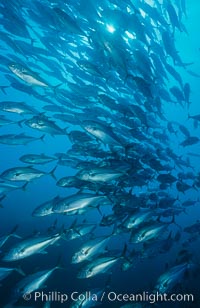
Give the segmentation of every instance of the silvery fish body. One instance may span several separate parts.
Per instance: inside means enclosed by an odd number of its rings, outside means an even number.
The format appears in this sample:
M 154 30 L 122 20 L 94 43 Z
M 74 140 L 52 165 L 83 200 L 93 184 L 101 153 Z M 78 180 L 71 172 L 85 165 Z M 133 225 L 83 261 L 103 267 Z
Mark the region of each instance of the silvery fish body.
M 0 177 L 3 179 L 11 181 L 26 181 L 28 182 L 34 179 L 39 178 L 46 174 L 45 172 L 35 169 L 31 167 L 13 167 L 15 168 L 11 168 L 3 172 Z
M 107 238 L 94 239 L 87 242 L 81 247 L 80 247 L 79 251 L 74 254 L 72 258 L 72 263 L 79 263 L 92 258 L 96 255 L 100 254 L 104 252 L 105 248 L 108 243 L 110 239 L 110 237 L 105 237 Z
M 9 65 L 9 69 L 19 78 L 23 80 L 25 82 L 33 86 L 45 87 L 49 87 L 49 85 L 41 79 L 38 75 L 22 65 L 18 63 L 10 63 Z
M 173 287 L 183 279 L 185 274 L 189 271 L 194 271 L 197 267 L 192 263 L 182 263 L 171 268 L 166 272 L 160 276 L 157 282 L 157 284 L 155 288 L 157 290 L 161 293 L 165 293 L 170 291 Z
M 97 258 L 97 259 L 89 263 L 89 264 L 82 268 L 82 270 L 78 273 L 77 278 L 81 279 L 93 277 L 99 274 L 103 274 L 107 272 L 118 262 L 120 258 L 118 257 L 100 257 L 102 258 Z
M 44 285 L 44 284 L 47 280 L 53 273 L 53 272 L 60 267 L 57 267 L 57 266 L 53 268 L 52 269 L 40 271 L 33 274 L 31 274 L 21 280 L 16 286 L 14 291 L 17 296 L 17 298 L 24 294 L 29 294 L 35 291 L 36 290 L 41 289 Z
M 99 182 L 108 182 L 119 179 L 121 177 L 126 174 L 124 172 L 107 168 L 99 167 L 100 168 L 85 169 L 81 170 L 76 176 L 80 179 L 85 181 L 101 183 Z
M 61 236 L 60 234 L 57 234 L 53 236 L 40 237 L 42 236 L 35 237 L 20 241 L 20 242 L 16 244 L 12 247 L 10 249 L 4 256 L 2 260 L 8 262 L 20 260 L 30 256 L 34 254 L 40 253 L 44 254 L 46 248 L 60 240 Z
M 80 193 L 65 198 L 61 198 L 54 206 L 53 208 L 53 212 L 58 213 L 64 213 L 69 215 L 89 208 L 96 208 L 101 204 L 108 202 L 108 200 L 106 196 L 102 195 L 98 195 L 82 193 Z

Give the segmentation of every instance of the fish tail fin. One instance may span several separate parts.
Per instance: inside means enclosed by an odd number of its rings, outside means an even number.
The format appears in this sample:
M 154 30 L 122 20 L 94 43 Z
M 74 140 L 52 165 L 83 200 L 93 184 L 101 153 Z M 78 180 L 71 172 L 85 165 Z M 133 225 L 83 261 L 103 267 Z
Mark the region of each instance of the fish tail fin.
M 23 191 L 27 191 L 26 190 L 28 184 L 28 181 L 21 187 Z
M 94 225 L 91 231 L 92 236 L 93 238 L 94 232 L 93 234 L 94 230 L 98 227 L 95 225 Z
M 17 223 L 10 232 L 9 236 L 10 235 L 13 235 L 18 228 L 19 227 Z
M 44 139 L 46 135 L 44 134 L 40 137 L 39 138 L 43 143 L 44 141 Z
M 1 196 L 0 201 L 0 202 L 7 196 L 5 194 Z M 3 206 L 4 205 L 0 204 L 0 208 L 3 208 Z
M 19 266 L 15 268 L 15 271 L 19 273 L 20 275 L 25 276 L 26 276 L 25 272 L 22 270 L 20 266 Z
M 120 257 L 122 258 L 126 258 L 127 247 L 127 243 L 125 243 Z
M 105 196 L 107 197 L 109 201 L 113 204 L 113 200 L 112 199 L 109 195 Z
M 187 215 L 188 215 L 188 213 L 186 209 L 187 208 L 183 208 L 183 213 Z
M 18 124 L 20 128 L 22 128 L 22 124 L 26 121 L 25 120 L 21 120 L 16 123 Z
M 180 196 L 181 195 L 177 194 L 176 201 L 179 201 L 177 202 L 181 203 Z
M 199 191 L 198 186 L 197 188 L 195 183 L 193 183 L 191 187 L 193 188 L 198 192 Z
M 51 88 L 52 88 L 55 95 L 57 95 L 57 90 L 62 84 L 63 86 L 63 83 L 59 83 L 59 84 L 55 86 L 51 86 Z
M 127 82 L 127 80 L 129 76 L 127 72 L 126 75 L 124 79 L 124 86 Z
M 4 93 L 3 94 L 7 95 L 6 91 L 4 90 L 10 86 L 0 86 L 0 90 Z
M 178 242 L 181 238 L 181 232 L 179 231 L 177 231 L 174 237 L 174 241 Z M 171 236 L 171 238 L 172 238 L 172 237 Z
M 32 38 L 31 39 L 31 45 L 33 48 L 34 43 L 37 43 L 37 40 Z M 32 27 L 31 28 L 32 30 Z
M 174 131 L 174 133 L 177 138 L 178 134 L 178 130 Z
M 20 236 L 15 233 L 18 228 L 18 225 L 19 224 L 15 225 L 11 231 L 10 230 L 9 236 L 12 237 L 18 238 L 21 239 L 21 236 Z
M 57 223 L 57 217 L 50 226 L 50 227 L 47 228 L 48 233 L 50 233 L 56 229 Z
M 116 221 L 113 225 L 113 229 L 111 235 L 110 233 L 110 237 L 111 237 L 117 234 L 118 225 Z
M 69 126 L 68 126 L 64 128 L 64 130 L 67 136 L 68 134 L 69 136 L 68 128 L 69 130 Z
M 159 214 L 156 220 L 158 222 L 162 222 L 161 219 L 162 216 L 163 215 Z
M 175 214 L 173 214 L 172 217 L 172 219 L 170 223 L 171 223 L 174 224 L 172 223 L 176 224 L 175 221 Z
M 54 156 L 56 156 L 57 160 L 62 160 L 63 154 L 64 153 L 55 153 Z
M 55 180 L 57 180 L 55 175 L 55 171 L 57 168 L 57 164 L 48 174 L 52 176 Z
M 135 76 L 128 72 L 126 72 L 126 75 L 124 79 L 124 84 L 127 82 L 128 78 L 132 78 L 130 79 L 134 80 Z
M 60 254 L 57 260 L 57 262 L 54 269 L 64 269 L 64 267 L 62 261 L 62 257 Z
M 124 152 L 125 156 L 126 158 L 128 154 L 128 150 L 132 148 L 131 147 L 134 145 L 130 143 L 128 143 L 124 146 L 124 150 L 125 154 Z
M 172 230 L 171 230 L 168 235 L 168 239 L 172 239 Z
M 176 223 L 175 218 L 175 214 L 173 214 L 172 216 L 172 220 L 168 223 L 171 224 L 175 224 L 178 228 L 182 230 L 182 227 Z
M 66 233 L 67 235 L 67 230 L 69 229 L 66 229 L 64 224 L 63 224 L 60 229 L 59 233 L 61 238 L 62 239 L 66 241 L 67 240 Z
M 97 207 L 96 207 L 100 215 L 103 216 L 103 215 L 100 209 L 100 205 L 99 203 Z
M 69 228 L 70 229 L 74 229 L 77 224 L 77 219 L 78 221 L 77 216 L 72 222 Z

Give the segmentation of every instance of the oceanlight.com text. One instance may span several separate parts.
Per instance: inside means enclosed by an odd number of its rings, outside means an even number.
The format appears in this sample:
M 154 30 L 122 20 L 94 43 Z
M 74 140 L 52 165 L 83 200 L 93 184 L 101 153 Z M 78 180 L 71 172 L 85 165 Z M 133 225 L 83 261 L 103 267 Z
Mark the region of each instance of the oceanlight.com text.
M 140 293 L 118 293 L 113 291 L 107 292 L 104 291 L 96 293 L 96 294 L 89 291 L 81 293 L 82 292 L 75 291 L 71 293 L 63 293 L 56 291 L 46 292 L 40 291 L 36 291 L 38 292 L 26 293 L 22 296 L 25 301 L 29 301 L 31 300 L 37 302 L 58 302 L 63 304 L 69 301 L 78 302 L 78 301 L 85 302 L 83 301 L 94 302 L 101 302 L 105 301 L 110 302 L 148 302 L 149 304 L 153 304 L 159 302 L 194 302 L 194 294 L 171 294 L 155 292 L 155 293 L 144 292 Z

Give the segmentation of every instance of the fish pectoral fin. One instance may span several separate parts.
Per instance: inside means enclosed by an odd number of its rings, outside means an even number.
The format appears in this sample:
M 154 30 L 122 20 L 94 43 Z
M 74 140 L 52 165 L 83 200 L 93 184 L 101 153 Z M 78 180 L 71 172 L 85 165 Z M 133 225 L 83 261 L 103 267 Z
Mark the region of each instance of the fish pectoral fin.
M 56 243 L 55 245 L 54 243 L 54 246 L 59 247 L 60 245 L 60 243 Z
M 26 71 L 21 72 L 24 73 L 22 74 L 27 76 L 34 77 L 32 76 L 31 76 L 30 72 Z
M 75 228 L 75 229 L 72 230 L 80 236 L 82 235 L 80 231 Z
M 44 254 L 44 255 L 48 254 L 48 252 L 44 250 L 40 251 L 40 254 Z
M 12 234 L 11 236 L 15 238 L 22 239 L 22 236 L 20 236 L 16 234 Z

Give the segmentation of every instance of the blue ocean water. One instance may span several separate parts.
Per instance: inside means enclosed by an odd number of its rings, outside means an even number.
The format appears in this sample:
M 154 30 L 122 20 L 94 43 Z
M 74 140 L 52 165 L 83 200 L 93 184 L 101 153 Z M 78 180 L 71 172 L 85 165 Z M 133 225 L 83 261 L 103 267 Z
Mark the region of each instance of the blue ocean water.
M 159 277 L 165 273 L 170 277 L 164 284 L 166 294 L 193 294 L 195 301 L 169 303 L 175 307 L 199 307 L 199 221 L 200 153 L 199 132 L 200 110 L 198 102 L 200 70 L 198 29 L 200 5 L 195 0 L 187 1 L 184 10 L 184 0 L 91 1 L 0 0 L 1 31 L 0 130 L 0 144 L 1 158 L 0 162 L 1 236 L 7 236 L 16 225 L 16 237 L 10 236 L 1 248 L 1 268 L 7 267 L 17 269 L 0 282 L 0 307 L 44 307 L 48 304 L 52 307 L 129 307 L 151 307 L 149 300 L 138 303 L 105 299 L 103 301 L 78 303 L 70 299 L 62 304 L 58 301 L 43 302 L 34 300 L 35 291 L 42 290 L 46 293 L 57 292 L 70 295 L 76 291 L 81 294 L 86 291 L 125 294 L 162 291 Z M 23 240 L 60 236 L 59 240 L 43 250 L 38 250 L 23 258 L 4 261 L 5 256 Z M 60 267 L 38 288 L 32 288 L 32 298 L 28 303 L 23 298 L 23 289 L 19 296 L 18 283 L 25 278 L 19 272 L 19 267 L 28 276 L 37 272 L 54 268 L 59 261 Z M 75 194 L 81 199 L 81 194 L 103 197 L 99 203 L 86 206 L 82 212 L 79 208 L 72 213 L 68 212 L 69 203 L 65 208 L 65 213 L 55 213 L 62 199 Z M 105 246 L 97 249 L 96 253 L 82 262 L 72 265 L 72 258 L 85 243 L 102 239 L 109 239 Z M 93 277 L 78 278 L 83 270 L 101 258 L 113 258 L 116 262 L 107 269 L 103 268 Z M 28 154 L 46 155 L 54 158 L 48 163 L 22 162 L 22 156 Z M 33 216 L 33 211 L 40 205 L 53 199 L 51 215 Z M 61 187 L 58 182 L 64 177 L 72 177 L 75 184 Z M 136 227 L 127 227 L 127 223 L 134 214 L 141 220 Z M 29 167 L 29 171 L 15 170 L 15 178 L 5 173 L 17 167 Z M 185 266 L 180 274 L 174 275 L 169 270 L 181 264 Z M 44 172 L 41 177 L 31 179 L 26 176 L 33 168 L 35 173 Z M 33 138 L 30 142 L 22 141 L 15 145 L 16 139 L 25 135 Z M 89 224 L 94 226 L 86 236 L 80 232 Z M 169 307 L 168 302 L 156 302 L 155 307 Z M 25 180 L 15 180 L 25 171 Z M 83 132 L 73 139 L 73 131 Z M 70 239 L 68 230 L 78 238 Z M 83 201 L 76 206 L 85 207 Z M 24 107 L 33 109 L 26 113 Z M 145 210 L 148 215 L 142 221 Z M 82 174 L 89 177 L 83 180 Z M 3 123 L 5 119 L 12 123 Z M 125 270 L 126 263 L 130 267 Z

